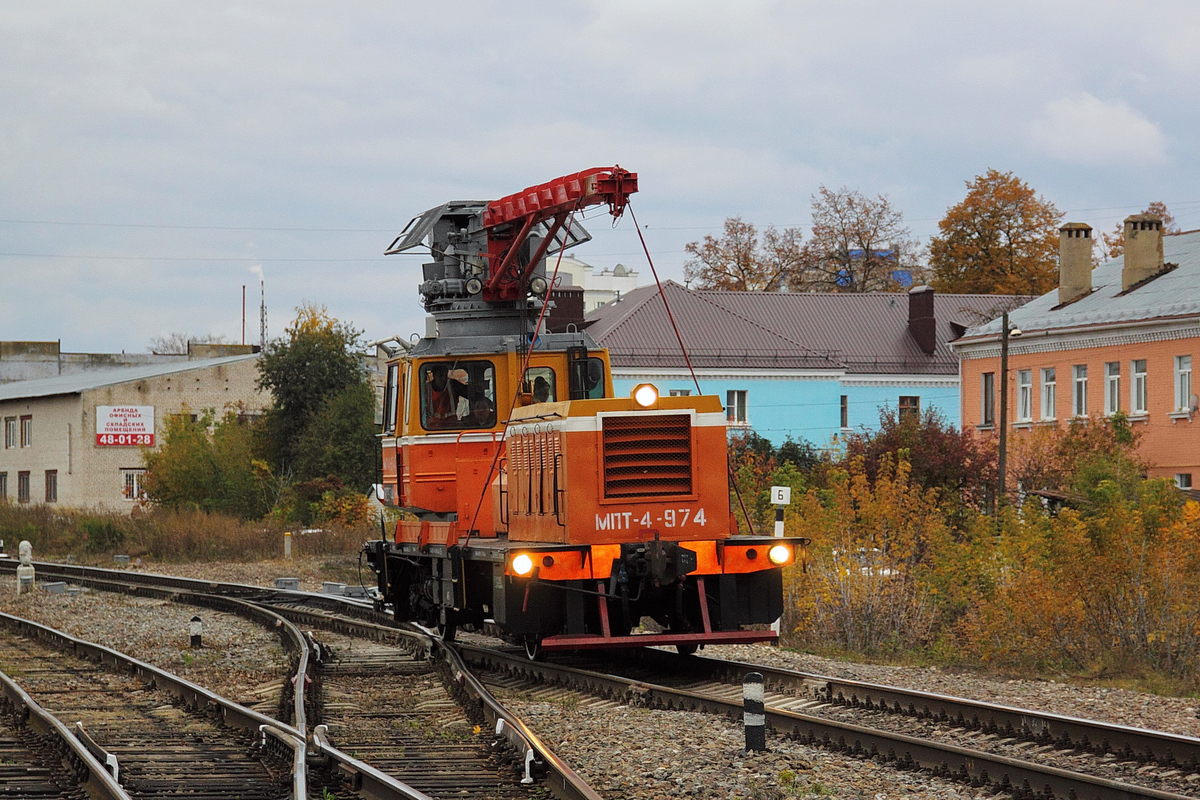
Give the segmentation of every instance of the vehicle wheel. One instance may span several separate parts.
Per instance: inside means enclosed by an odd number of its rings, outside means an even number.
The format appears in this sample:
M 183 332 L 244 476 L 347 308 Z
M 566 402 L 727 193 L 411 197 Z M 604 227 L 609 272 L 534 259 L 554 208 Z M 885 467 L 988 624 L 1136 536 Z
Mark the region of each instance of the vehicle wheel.
M 436 627 L 439 634 L 443 642 L 448 643 L 453 642 L 455 639 L 457 628 L 456 620 L 451 610 L 444 610 L 445 622 L 439 621 Z
M 524 647 L 527 658 L 532 661 L 540 661 L 543 655 L 542 644 L 542 637 L 534 635 L 526 635 L 524 638 Z
M 697 652 L 698 646 L 697 644 L 689 643 L 687 644 L 681 643 L 676 645 L 676 649 L 681 656 L 690 656 Z

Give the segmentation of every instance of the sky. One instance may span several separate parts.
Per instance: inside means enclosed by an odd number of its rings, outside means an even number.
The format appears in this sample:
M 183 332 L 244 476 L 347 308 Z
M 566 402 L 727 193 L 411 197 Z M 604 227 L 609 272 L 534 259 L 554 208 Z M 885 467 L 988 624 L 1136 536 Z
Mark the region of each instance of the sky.
M 781 2 L 678 0 L 523 2 L 145 2 L 0 3 L 0 340 L 61 340 L 64 352 L 145 352 L 152 337 L 177 332 L 241 340 L 242 286 L 247 285 L 246 342 L 257 342 L 260 277 L 265 291 L 270 336 L 279 336 L 301 302 L 316 302 L 374 339 L 424 330 L 418 295 L 421 257 L 381 255 L 412 216 L 450 199 L 490 200 L 580 169 L 617 164 L 640 174 L 633 207 L 660 277 L 681 280 L 686 244 L 720 232 L 725 217 L 738 216 L 759 226 L 799 226 L 807 237 L 812 196 L 822 185 L 888 195 L 917 239 L 927 240 L 948 208 L 965 197 L 966 183 L 990 168 L 1013 172 L 1068 216 L 1105 231 L 1154 200 L 1165 201 L 1184 229 L 1200 228 L 1200 184 L 1195 133 L 1200 127 L 1200 4 L 1185 2 L 963 2 L 956 0 Z M 585 223 L 595 239 L 571 253 L 601 269 L 621 262 L 650 278 L 629 214 L 613 228 L 604 215 Z

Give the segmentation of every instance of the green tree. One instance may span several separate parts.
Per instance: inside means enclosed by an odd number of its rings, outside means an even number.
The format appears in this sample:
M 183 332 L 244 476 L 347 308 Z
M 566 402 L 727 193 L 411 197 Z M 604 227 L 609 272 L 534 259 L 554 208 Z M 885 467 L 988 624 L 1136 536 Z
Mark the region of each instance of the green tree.
M 269 343 L 261 359 L 259 386 L 271 392 L 274 402 L 264 416 L 262 432 L 262 453 L 273 465 L 278 475 L 292 475 L 300 481 L 334 474 L 345 483 L 365 490 L 363 463 L 373 459 L 375 426 L 372 413 L 364 413 L 364 392 L 370 393 L 364 362 L 357 352 L 361 332 L 329 316 L 325 307 L 306 304 L 297 309 L 298 314 L 281 339 Z M 346 421 L 332 419 L 338 413 L 348 413 Z
M 967 184 L 968 191 L 965 199 L 949 209 L 939 224 L 940 234 L 931 240 L 929 264 L 934 288 L 940 291 L 955 293 L 1042 295 L 1057 286 L 1058 228 L 1062 215 L 1055 206 L 1011 173 L 990 169 Z
M 248 519 L 260 518 L 269 510 L 271 502 L 266 470 L 252 458 L 254 439 L 251 429 L 231 410 L 219 421 L 215 421 L 213 410 L 209 409 L 194 420 L 187 413 L 167 417 L 161 448 L 144 454 L 146 473 L 143 485 L 149 500 L 158 505 L 175 510 L 196 509 L 209 512 L 216 511 Z
M 302 481 L 336 474 L 344 484 L 360 492 L 365 492 L 375 481 L 376 464 L 375 449 L 378 445 L 374 420 L 375 396 L 370 386 L 364 381 L 353 384 L 327 399 L 323 406 L 315 412 L 300 434 L 296 447 L 295 474 Z

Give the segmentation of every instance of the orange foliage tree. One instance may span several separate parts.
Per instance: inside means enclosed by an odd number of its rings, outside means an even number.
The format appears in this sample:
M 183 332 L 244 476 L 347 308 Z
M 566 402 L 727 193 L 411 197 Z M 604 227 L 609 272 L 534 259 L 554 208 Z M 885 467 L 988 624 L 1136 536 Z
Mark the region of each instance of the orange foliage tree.
M 1062 215 L 1055 206 L 1011 173 L 991 169 L 967 184 L 968 192 L 965 200 L 950 208 L 939 224 L 940 234 L 931 239 L 929 264 L 932 275 L 932 284 L 937 290 L 956 293 L 1041 295 L 1057 286 L 1058 226 Z
M 949 533 L 938 506 L 936 490 L 927 490 L 912 482 L 909 462 L 884 458 L 873 481 L 868 478 L 861 458 L 850 461 L 848 470 L 830 470 L 827 490 L 810 489 L 788 512 L 790 533 L 811 538 L 808 571 L 792 568 L 787 579 L 794 604 L 784 621 L 788 631 L 802 643 L 871 654 L 925 647 L 933 634 L 938 601 L 926 576 L 932 552 Z

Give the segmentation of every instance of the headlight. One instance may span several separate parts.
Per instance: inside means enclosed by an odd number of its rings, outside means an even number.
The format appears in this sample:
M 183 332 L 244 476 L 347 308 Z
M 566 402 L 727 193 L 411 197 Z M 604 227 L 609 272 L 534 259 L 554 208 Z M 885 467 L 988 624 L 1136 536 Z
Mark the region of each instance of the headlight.
M 473 278 L 468 280 L 465 287 L 467 294 L 472 295 L 479 294 L 482 289 L 482 282 L 477 278 Z
M 532 294 L 539 297 L 545 294 L 549 288 L 548 281 L 544 278 L 540 276 L 535 276 L 530 280 L 529 287 Z
M 791 548 L 786 545 L 779 544 L 771 547 L 768 553 L 769 560 L 774 564 L 781 565 L 787 562 L 791 556 Z
M 635 387 L 632 394 L 635 401 L 641 406 L 645 408 L 649 408 L 657 402 L 659 395 L 655 386 L 651 384 L 642 384 Z
M 511 568 L 514 573 L 520 576 L 525 576 L 531 573 L 533 566 L 533 560 L 529 555 L 523 554 L 519 554 L 512 559 Z

